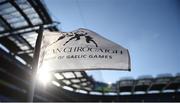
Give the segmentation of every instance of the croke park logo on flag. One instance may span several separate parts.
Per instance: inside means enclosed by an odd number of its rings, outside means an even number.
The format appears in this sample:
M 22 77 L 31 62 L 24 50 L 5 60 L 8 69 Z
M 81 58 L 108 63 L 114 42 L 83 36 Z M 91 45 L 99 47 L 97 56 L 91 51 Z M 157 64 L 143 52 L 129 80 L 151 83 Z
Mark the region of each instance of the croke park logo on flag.
M 83 36 L 86 40 L 86 43 L 90 43 L 90 42 L 94 43 L 95 46 L 98 47 L 97 43 L 95 42 L 91 36 L 89 36 L 87 32 L 83 31 L 79 32 L 75 32 L 71 34 L 65 33 L 65 35 L 60 36 L 56 41 L 51 44 L 49 45 L 51 45 L 67 37 L 68 38 L 70 39 L 64 43 L 63 46 L 64 46 L 69 42 L 74 40 L 77 41 L 81 39 Z
M 49 70 L 47 71 L 57 71 L 55 70 L 64 71 L 80 70 L 99 69 L 103 70 L 106 69 L 127 70 L 130 70 L 130 58 L 129 53 L 127 49 L 109 40 L 90 30 L 89 30 L 81 28 L 80 29 L 70 32 L 54 32 L 44 31 L 43 35 L 39 61 L 38 65 L 39 69 L 43 69 L 45 68 Z

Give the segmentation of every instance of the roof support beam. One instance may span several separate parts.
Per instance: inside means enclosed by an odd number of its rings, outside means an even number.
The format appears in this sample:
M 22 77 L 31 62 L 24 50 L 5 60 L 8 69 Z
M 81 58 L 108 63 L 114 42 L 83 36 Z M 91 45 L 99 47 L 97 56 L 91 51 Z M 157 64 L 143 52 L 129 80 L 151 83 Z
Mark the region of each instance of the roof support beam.
M 19 36 L 25 43 L 30 49 L 34 49 L 30 43 L 24 38 L 20 35 Z
M 30 50 L 24 50 L 16 52 L 15 55 L 27 54 L 28 53 L 33 53 L 33 50 L 29 49 Z
M 43 22 L 44 23 L 52 23 L 52 20 L 49 16 L 49 15 L 43 5 L 40 1 L 41 0 L 26 0 L 30 3 L 28 4 L 32 4 L 31 5 L 35 10 L 36 12 L 39 16 Z
M 135 89 L 137 82 L 137 80 L 134 80 L 133 83 L 131 91 L 132 94 L 134 94 Z
M 28 24 L 29 26 L 33 26 L 31 22 L 27 16 L 22 10 L 15 2 L 14 0 L 10 0 L 9 2 L 15 7 L 18 12 L 19 10 L 19 12 L 24 18 Z
M 1 16 L 3 15 L 0 15 L 0 20 L 4 23 L 5 27 L 8 27 L 4 29 L 11 30 L 12 30 L 12 28 L 10 24 Z
M 149 91 L 150 91 L 152 86 L 153 86 L 154 81 L 152 81 L 146 91 L 147 94 L 148 92 Z
M 168 87 L 173 81 L 173 79 L 171 77 L 167 84 L 163 87 L 161 91 L 165 90 L 167 87 L 168 89 Z
M 1 2 L 0 1 L 0 5 L 2 5 L 9 2 L 7 1 L 9 0 Z
M 29 29 L 27 30 L 30 31 L 36 30 L 34 29 L 38 30 L 39 26 L 42 25 L 42 24 L 39 24 L 35 25 L 32 27 L 27 26 L 23 27 L 10 30 L 0 32 L 1 35 L 3 35 L 3 34 L 12 32 L 14 34 L 13 32 L 16 32 L 23 30 L 26 31 L 25 29 Z M 45 27 L 45 28 L 49 28 L 48 29 L 55 25 L 56 24 L 43 24 Z M 9 34 L 10 35 L 5 35 L 7 36 L 11 35 Z M 5 36 L 0 36 L 3 37 Z M 16 34 L 18 33 L 14 33 Z M 38 29 L 36 29 L 36 28 L 37 28 Z M 21 33 L 22 33 L 22 32 L 21 31 Z M 24 33 L 24 32 L 23 31 L 23 33 Z

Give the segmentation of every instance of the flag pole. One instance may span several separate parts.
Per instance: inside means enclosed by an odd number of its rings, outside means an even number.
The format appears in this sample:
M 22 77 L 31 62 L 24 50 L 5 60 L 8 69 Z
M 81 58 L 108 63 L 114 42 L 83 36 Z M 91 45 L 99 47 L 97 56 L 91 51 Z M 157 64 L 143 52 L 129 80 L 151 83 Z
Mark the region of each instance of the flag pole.
M 41 43 L 43 35 L 43 25 L 42 25 L 39 27 L 38 34 L 35 47 L 34 50 L 33 58 L 32 67 L 32 74 L 30 78 L 30 82 L 29 89 L 27 96 L 27 102 L 33 102 L 34 93 L 35 89 L 36 82 L 35 78 L 36 80 L 36 75 L 38 67 L 39 56 L 40 54 Z

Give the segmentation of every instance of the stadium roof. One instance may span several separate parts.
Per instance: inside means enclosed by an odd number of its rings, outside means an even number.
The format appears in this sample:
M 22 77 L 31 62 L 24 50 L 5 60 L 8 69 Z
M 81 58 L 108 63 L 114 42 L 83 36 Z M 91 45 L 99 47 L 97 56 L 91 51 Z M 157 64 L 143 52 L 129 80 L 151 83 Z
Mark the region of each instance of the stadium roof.
M 0 3 L 0 48 L 12 55 L 19 61 L 24 64 L 30 66 L 31 64 L 33 52 L 37 35 L 37 31 L 40 25 L 44 25 L 45 30 L 55 31 L 59 31 L 58 30 L 54 24 L 54 23 L 46 9 L 45 6 L 42 1 L 38 0 L 1 0 Z

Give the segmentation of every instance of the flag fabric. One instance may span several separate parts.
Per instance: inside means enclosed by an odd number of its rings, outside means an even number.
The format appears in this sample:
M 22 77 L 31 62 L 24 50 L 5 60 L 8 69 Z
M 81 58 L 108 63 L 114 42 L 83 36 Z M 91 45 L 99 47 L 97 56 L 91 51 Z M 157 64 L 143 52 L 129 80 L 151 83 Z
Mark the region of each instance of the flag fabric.
M 129 53 L 127 49 L 109 40 L 90 30 L 89 30 L 81 28 L 80 29 L 72 31 L 73 32 L 54 32 L 44 31 L 43 35 L 41 48 L 40 52 L 39 65 L 38 65 L 40 69 L 44 69 L 45 68 L 49 70 L 47 71 L 66 71 L 87 70 L 97 69 L 102 70 L 106 69 L 110 70 L 112 69 L 121 70 L 130 70 L 130 58 Z

